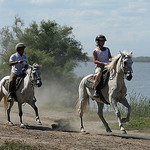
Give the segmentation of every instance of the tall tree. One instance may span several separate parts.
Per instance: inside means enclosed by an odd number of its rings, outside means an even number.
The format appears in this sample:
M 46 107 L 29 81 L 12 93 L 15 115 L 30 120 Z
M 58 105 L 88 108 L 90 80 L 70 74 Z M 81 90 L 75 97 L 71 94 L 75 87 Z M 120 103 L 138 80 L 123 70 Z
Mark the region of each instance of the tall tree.
M 15 17 L 15 19 L 14 24 L 10 27 L 5 27 L 1 29 L 0 34 L 1 42 L 0 40 L 1 47 L 1 51 L 2 61 L 1 65 L 6 64 L 8 64 L 8 60 L 10 55 L 15 51 L 14 48 L 16 43 L 21 42 L 25 43 L 27 47 L 25 51 L 25 52 L 29 59 L 29 63 L 37 62 L 43 65 L 43 70 L 46 74 L 44 75 L 53 76 L 58 76 L 64 78 L 69 78 L 73 75 L 72 72 L 74 68 L 76 65 L 77 60 L 80 61 L 85 61 L 88 59 L 87 54 L 82 52 L 83 49 L 81 43 L 74 38 L 72 31 L 72 27 L 62 26 L 58 24 L 54 21 L 49 21 L 51 20 L 46 21 L 42 20 L 39 25 L 34 21 L 28 26 L 30 27 L 24 27 L 24 22 L 19 17 Z

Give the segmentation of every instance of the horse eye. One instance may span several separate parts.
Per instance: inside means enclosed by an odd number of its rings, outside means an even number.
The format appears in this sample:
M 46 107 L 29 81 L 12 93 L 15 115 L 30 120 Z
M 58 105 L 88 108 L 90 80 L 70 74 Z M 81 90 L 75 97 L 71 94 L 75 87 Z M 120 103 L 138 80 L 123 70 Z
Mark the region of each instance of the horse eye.
M 127 62 L 125 60 L 124 65 L 127 65 Z
M 33 71 L 31 72 L 34 74 L 37 72 Z

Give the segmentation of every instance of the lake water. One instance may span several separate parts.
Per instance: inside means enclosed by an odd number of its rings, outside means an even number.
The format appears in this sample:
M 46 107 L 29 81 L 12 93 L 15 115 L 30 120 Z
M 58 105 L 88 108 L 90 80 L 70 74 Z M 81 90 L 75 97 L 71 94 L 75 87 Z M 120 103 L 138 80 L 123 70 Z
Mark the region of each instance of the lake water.
M 128 93 L 132 93 L 135 92 L 137 94 L 141 94 L 142 96 L 150 98 L 150 63 L 148 62 L 134 62 L 133 65 L 133 77 L 131 81 L 125 81 L 127 87 Z M 74 70 L 74 71 L 77 76 L 77 77 L 81 77 L 85 76 L 89 74 L 93 74 L 95 70 L 95 64 L 92 62 L 82 63 L 84 62 L 79 62 L 77 67 Z

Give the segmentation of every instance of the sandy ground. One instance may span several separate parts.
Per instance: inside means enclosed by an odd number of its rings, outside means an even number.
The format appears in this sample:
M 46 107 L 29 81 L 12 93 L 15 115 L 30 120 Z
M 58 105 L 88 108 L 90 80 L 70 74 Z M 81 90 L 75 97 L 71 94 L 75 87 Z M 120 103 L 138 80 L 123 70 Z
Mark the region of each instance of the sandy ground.
M 39 109 L 40 117 L 42 124 L 41 126 L 38 126 L 35 121 L 34 111 L 28 106 L 26 104 L 23 108 L 23 120 L 26 127 L 21 129 L 19 126 L 19 121 L 18 110 L 16 106 L 12 109 L 11 115 L 11 119 L 15 126 L 8 126 L 5 115 L 4 108 L 0 105 L 0 145 L 7 141 L 19 142 L 25 144 L 36 146 L 40 149 L 50 149 L 73 150 L 131 150 L 150 150 L 150 134 L 142 133 L 135 131 L 128 131 L 127 130 L 128 134 L 122 135 L 119 130 L 115 130 L 111 133 L 106 133 L 104 129 L 100 127 L 103 126 L 99 120 L 95 121 L 85 121 L 86 133 L 80 133 L 80 121 L 76 113 L 77 112 L 63 112 L 45 109 L 41 108 Z M 52 124 L 57 124 L 56 129 L 52 128 Z

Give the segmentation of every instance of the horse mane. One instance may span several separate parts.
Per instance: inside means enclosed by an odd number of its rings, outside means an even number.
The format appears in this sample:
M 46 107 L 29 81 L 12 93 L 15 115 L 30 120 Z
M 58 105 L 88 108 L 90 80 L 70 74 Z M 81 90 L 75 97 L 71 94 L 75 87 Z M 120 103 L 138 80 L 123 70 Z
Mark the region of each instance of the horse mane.
M 32 64 L 34 65 L 29 65 L 28 69 L 33 68 L 37 68 L 38 69 L 42 67 L 42 66 L 36 63 Z
M 42 66 L 37 64 L 38 63 L 34 63 L 33 66 L 35 68 L 40 68 Z
M 129 53 L 125 51 L 121 52 L 120 51 L 120 55 L 119 53 L 118 55 L 113 57 L 111 62 L 106 66 L 104 67 L 106 68 L 111 72 L 115 69 L 118 61 L 121 56 L 123 55 L 127 56 L 132 57 L 132 53 Z

